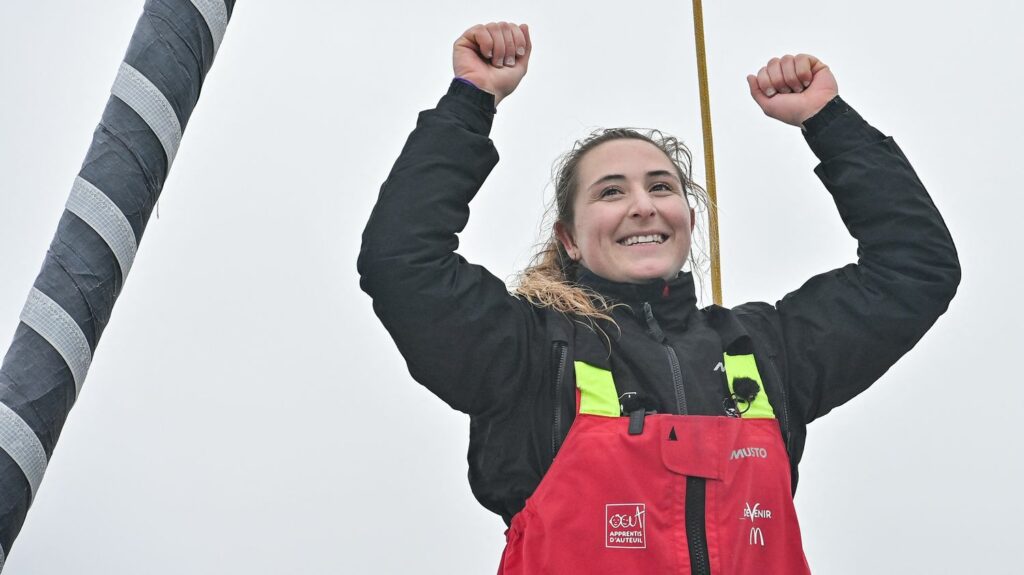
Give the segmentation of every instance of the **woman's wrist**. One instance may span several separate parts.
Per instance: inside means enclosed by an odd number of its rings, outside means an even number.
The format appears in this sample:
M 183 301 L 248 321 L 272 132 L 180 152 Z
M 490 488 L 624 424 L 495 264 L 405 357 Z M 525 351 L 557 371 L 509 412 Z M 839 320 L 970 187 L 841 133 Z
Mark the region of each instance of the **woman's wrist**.
M 807 135 L 812 137 L 818 133 L 835 119 L 849 110 L 849 106 L 837 94 L 818 110 L 807 118 L 801 123 L 801 128 Z
M 483 88 L 471 80 L 460 76 L 453 77 L 452 88 L 458 88 L 458 92 L 466 94 L 470 97 L 478 104 L 492 113 L 496 113 L 496 105 L 502 99 L 492 92 Z
M 462 76 L 456 76 L 454 79 L 462 83 L 470 86 L 480 91 L 493 96 L 495 106 L 504 98 L 498 92 Z

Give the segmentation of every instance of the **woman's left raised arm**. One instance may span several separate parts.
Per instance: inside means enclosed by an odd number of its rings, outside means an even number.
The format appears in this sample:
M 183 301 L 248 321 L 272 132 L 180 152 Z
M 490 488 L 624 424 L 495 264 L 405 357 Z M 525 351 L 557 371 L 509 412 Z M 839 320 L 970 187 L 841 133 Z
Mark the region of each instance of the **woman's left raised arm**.
M 809 146 L 821 162 L 814 170 L 831 194 L 850 234 L 858 240 L 858 262 L 816 276 L 778 302 L 774 311 L 754 305 L 747 310 L 770 320 L 785 355 L 792 406 L 806 423 L 851 399 L 875 381 L 919 340 L 949 305 L 961 279 L 958 257 L 948 229 L 918 176 L 896 143 L 871 126 L 838 96 L 837 85 L 828 67 L 810 55 L 773 59 L 757 76 L 748 76 L 752 96 L 766 114 L 789 124 L 801 126 Z

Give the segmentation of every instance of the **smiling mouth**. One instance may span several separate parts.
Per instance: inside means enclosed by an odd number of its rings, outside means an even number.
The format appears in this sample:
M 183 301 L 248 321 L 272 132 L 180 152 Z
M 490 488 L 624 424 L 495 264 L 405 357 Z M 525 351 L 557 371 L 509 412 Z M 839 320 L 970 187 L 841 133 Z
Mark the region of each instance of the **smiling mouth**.
M 641 245 L 646 244 L 659 244 L 663 243 L 667 240 L 668 236 L 663 234 L 649 234 L 647 235 L 641 235 L 631 236 L 618 241 L 619 244 L 625 246 Z

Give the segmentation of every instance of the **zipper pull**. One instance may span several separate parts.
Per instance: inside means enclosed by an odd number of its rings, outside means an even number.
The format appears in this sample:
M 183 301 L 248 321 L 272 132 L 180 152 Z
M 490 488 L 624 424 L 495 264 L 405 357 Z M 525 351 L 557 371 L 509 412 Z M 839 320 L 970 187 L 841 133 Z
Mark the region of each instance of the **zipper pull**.
M 652 308 L 649 302 L 644 302 L 643 306 L 644 310 L 645 320 L 649 333 L 661 343 L 666 343 L 666 337 L 654 317 Z

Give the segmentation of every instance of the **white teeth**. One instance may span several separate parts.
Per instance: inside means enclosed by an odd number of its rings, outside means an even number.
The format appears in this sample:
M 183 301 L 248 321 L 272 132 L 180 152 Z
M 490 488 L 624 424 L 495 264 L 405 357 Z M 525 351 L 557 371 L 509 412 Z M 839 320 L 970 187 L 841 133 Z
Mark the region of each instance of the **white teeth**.
M 658 234 L 650 234 L 652 235 L 632 236 L 625 239 L 620 242 L 622 245 L 629 246 L 641 243 L 663 243 L 666 238 L 664 235 Z

